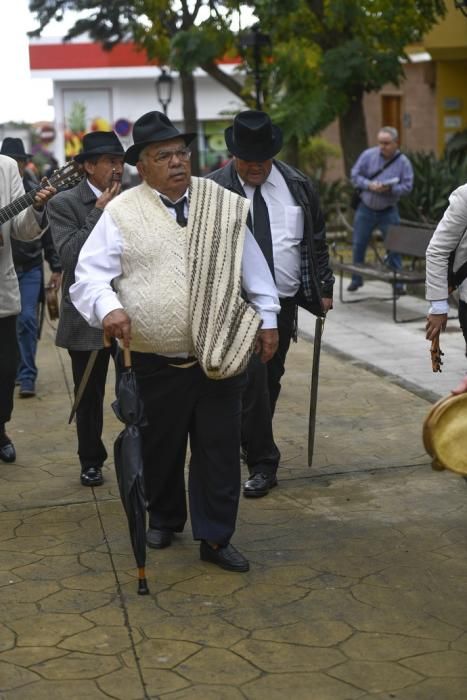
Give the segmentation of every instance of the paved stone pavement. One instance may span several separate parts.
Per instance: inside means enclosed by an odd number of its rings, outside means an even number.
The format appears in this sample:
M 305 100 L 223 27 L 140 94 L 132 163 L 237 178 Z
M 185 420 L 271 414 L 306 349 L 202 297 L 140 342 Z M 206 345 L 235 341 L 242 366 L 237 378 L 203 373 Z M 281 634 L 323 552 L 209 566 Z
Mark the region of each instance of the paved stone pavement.
M 262 500 L 242 500 L 235 544 L 251 559 L 249 574 L 231 574 L 201 561 L 188 528 L 166 551 L 148 550 L 147 570 L 151 596 L 136 595 L 135 569 L 111 460 L 105 465 L 105 486 L 91 490 L 80 486 L 73 427 L 67 425 L 70 402 L 70 372 L 67 354 L 54 348 L 51 329 L 46 327 L 39 352 L 40 373 L 37 398 L 17 400 L 10 430 L 19 454 L 16 465 L 0 464 L 0 700 L 92 700 L 112 698 L 118 700 L 282 700 L 288 697 L 294 700 L 464 700 L 467 696 L 467 482 L 451 473 L 432 471 L 421 442 L 421 424 L 436 391 L 411 380 L 409 392 L 402 377 L 379 366 L 375 357 L 361 357 L 372 322 L 360 303 L 358 325 L 338 303 L 325 328 L 314 466 L 306 467 L 306 436 L 312 344 L 302 339 L 291 350 L 276 420 L 277 437 L 283 456 L 279 487 Z M 105 420 L 105 440 L 109 450 L 120 426 L 108 407 Z M 361 347 L 341 346 L 343 334 L 350 338 L 352 322 Z M 382 329 L 397 346 L 397 330 L 392 321 Z M 310 328 L 301 320 L 302 333 L 310 336 Z M 448 361 L 453 362 L 458 349 L 453 348 Z M 458 380 L 457 369 L 448 380 Z

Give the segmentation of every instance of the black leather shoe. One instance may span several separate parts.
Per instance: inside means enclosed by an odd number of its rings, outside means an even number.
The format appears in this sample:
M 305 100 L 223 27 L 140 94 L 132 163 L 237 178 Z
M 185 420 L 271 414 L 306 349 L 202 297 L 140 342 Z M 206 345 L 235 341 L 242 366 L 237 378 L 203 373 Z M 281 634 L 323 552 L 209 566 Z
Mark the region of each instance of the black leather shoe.
M 101 469 L 97 467 L 90 467 L 82 472 L 80 478 L 82 486 L 89 486 L 93 487 L 102 485 L 104 480 Z
M 362 283 L 352 282 L 348 285 L 347 290 L 347 291 L 352 292 L 356 291 L 358 289 L 364 285 Z
M 9 463 L 13 463 L 16 459 L 16 452 L 13 443 L 10 441 L 0 447 L 0 459 L 4 462 Z
M 243 494 L 246 497 L 261 497 L 267 495 L 270 489 L 277 485 L 277 479 L 275 475 L 262 473 L 257 473 L 250 476 L 250 478 L 244 483 Z
M 200 546 L 200 559 L 217 565 L 223 569 L 235 572 L 245 572 L 249 570 L 249 563 L 247 559 L 237 551 L 233 545 L 229 544 L 223 546 L 219 546 L 216 550 L 205 541 L 201 541 Z
M 173 532 L 165 530 L 161 530 L 154 528 L 149 527 L 146 536 L 146 542 L 149 547 L 157 549 L 162 549 L 167 547 L 171 545 L 173 537 Z

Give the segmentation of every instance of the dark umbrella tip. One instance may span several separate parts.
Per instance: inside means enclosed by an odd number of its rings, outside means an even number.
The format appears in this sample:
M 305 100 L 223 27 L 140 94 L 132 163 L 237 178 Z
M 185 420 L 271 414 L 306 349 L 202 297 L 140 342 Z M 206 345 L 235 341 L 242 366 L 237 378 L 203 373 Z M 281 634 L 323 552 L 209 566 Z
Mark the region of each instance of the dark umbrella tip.
M 148 595 L 149 593 L 149 589 L 148 587 L 146 578 L 141 578 L 143 579 L 139 579 L 138 584 L 138 592 L 137 590 L 138 595 Z

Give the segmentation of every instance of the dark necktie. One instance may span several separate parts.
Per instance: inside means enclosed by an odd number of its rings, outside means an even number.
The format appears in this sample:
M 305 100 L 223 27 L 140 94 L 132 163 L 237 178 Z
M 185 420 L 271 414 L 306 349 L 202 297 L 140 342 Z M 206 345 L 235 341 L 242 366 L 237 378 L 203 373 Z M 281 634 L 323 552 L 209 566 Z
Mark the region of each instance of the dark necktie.
M 165 197 L 161 196 L 160 196 L 161 200 L 167 208 L 173 208 L 176 213 L 176 220 L 179 226 L 186 227 L 187 223 L 187 219 L 185 215 L 185 208 L 186 196 L 176 202 L 173 202 Z
M 261 193 L 261 186 L 256 186 L 253 201 L 253 220 L 254 236 L 267 262 L 274 280 L 275 278 L 274 269 L 273 250 L 271 232 L 269 215 L 266 203 Z

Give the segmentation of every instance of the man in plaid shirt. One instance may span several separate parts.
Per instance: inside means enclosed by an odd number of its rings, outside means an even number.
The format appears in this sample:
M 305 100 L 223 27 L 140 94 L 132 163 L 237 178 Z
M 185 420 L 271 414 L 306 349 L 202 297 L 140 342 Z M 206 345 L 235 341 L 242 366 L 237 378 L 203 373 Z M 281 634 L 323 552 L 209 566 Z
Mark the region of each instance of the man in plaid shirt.
M 243 492 L 246 497 L 263 497 L 278 483 L 276 474 L 280 460 L 280 452 L 274 440 L 272 421 L 281 386 L 280 381 L 285 369 L 285 362 L 290 343 L 296 332 L 297 304 L 318 316 L 331 310 L 334 278 L 330 265 L 324 218 L 320 208 L 318 196 L 307 177 L 301 172 L 274 157 L 282 148 L 282 133 L 265 112 L 248 110 L 238 114 L 233 123 L 225 132 L 226 145 L 233 158 L 227 165 L 209 175 L 214 181 L 230 190 L 248 198 L 251 202 L 248 224 L 260 246 L 273 274 L 280 299 L 281 310 L 278 316 L 279 346 L 275 356 L 265 365 L 254 356 L 248 368 L 248 385 L 243 397 L 242 438 L 243 455 L 250 473 L 249 479 L 245 482 Z

